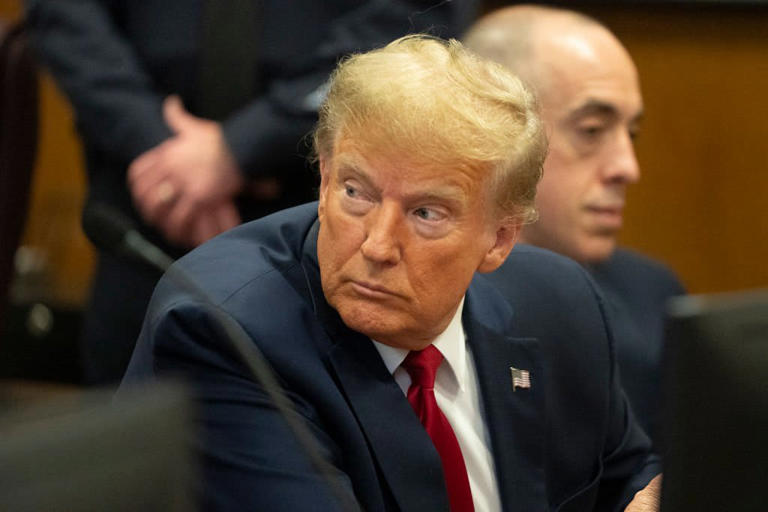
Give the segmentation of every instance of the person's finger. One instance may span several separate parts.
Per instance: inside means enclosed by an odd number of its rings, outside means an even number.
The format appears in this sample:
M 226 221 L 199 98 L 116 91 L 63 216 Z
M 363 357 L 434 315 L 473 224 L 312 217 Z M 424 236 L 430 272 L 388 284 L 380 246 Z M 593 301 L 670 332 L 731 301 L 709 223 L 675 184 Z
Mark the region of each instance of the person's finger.
M 662 475 L 656 475 L 645 488 L 637 492 L 633 499 L 625 509 L 625 512 L 658 512 L 660 503 L 662 479 Z
M 214 215 L 219 232 L 224 232 L 240 224 L 241 222 L 241 218 L 236 207 L 232 201 L 226 201 L 228 202 L 221 203 L 212 214 Z
M 153 193 L 154 190 L 162 183 L 170 181 L 171 183 L 176 184 L 177 182 L 163 167 L 154 167 L 152 172 L 148 172 L 133 180 L 129 181 L 128 186 L 134 196 L 145 197 Z
M 163 225 L 163 231 L 169 239 L 176 242 L 185 241 L 187 246 L 192 246 L 194 238 L 189 231 L 193 224 L 196 213 L 201 210 L 203 205 L 191 199 L 188 194 L 181 194 L 163 218 L 157 220 Z
M 164 100 L 163 107 L 163 113 L 164 119 L 173 132 L 178 134 L 188 128 L 191 123 L 195 123 L 198 119 L 192 115 L 185 109 L 181 100 L 178 95 L 171 95 Z
M 171 181 L 163 181 L 156 186 L 148 190 L 143 194 L 138 194 L 133 196 L 134 203 L 143 218 L 150 224 L 157 224 L 159 220 L 168 215 L 180 194 L 180 190 L 174 186 Z
M 194 218 L 192 231 L 193 241 L 195 246 L 199 245 L 219 234 L 222 230 L 219 228 L 216 217 L 215 208 L 214 210 L 201 212 Z
M 128 182 L 128 187 L 135 205 L 146 221 L 153 222 L 161 215 L 167 212 L 167 207 L 171 205 L 182 192 L 181 186 L 162 166 L 156 165 L 151 170 L 143 173 L 136 178 Z
M 127 173 L 126 178 L 129 183 L 142 178 L 146 173 L 151 173 L 153 168 L 157 166 L 163 155 L 164 149 L 164 144 L 160 144 L 152 149 L 145 152 L 140 155 L 130 163 Z

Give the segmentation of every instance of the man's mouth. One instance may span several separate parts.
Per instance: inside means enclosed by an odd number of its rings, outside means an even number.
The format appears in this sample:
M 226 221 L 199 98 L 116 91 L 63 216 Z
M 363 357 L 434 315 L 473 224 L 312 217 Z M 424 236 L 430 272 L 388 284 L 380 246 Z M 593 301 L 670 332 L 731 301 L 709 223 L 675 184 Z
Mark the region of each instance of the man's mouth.
M 354 290 L 359 294 L 366 297 L 378 299 L 385 298 L 390 298 L 394 296 L 399 296 L 398 294 L 386 287 L 373 283 L 365 281 L 353 280 L 351 284 Z
M 607 206 L 590 205 L 585 208 L 585 210 L 597 218 L 602 227 L 612 227 L 617 229 L 621 227 L 623 218 L 623 205 Z

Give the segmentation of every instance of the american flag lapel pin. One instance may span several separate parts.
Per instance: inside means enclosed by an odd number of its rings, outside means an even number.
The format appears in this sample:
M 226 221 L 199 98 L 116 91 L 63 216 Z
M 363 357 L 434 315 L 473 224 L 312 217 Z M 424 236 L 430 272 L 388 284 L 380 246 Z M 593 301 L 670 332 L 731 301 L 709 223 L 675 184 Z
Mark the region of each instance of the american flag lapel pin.
M 519 369 L 514 367 L 510 367 L 511 376 L 512 380 L 512 384 L 513 392 L 515 392 L 517 388 L 526 389 L 530 389 L 531 385 L 530 378 L 530 374 L 528 370 Z

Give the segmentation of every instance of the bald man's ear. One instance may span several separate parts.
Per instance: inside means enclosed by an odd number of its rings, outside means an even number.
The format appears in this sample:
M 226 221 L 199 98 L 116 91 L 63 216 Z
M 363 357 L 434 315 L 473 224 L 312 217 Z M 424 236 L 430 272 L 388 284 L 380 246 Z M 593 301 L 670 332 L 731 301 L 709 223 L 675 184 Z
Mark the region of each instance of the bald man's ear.
M 495 270 L 502 265 L 518 240 L 521 229 L 521 223 L 508 220 L 503 222 L 498 228 L 495 234 L 495 240 L 494 244 L 485 255 L 477 270 L 479 273 L 487 273 Z

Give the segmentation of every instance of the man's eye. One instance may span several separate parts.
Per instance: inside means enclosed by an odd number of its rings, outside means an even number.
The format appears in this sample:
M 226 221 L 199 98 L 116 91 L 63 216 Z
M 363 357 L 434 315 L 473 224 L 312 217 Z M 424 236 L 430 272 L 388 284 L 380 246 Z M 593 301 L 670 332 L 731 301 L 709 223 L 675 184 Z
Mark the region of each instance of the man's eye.
M 414 214 L 418 217 L 423 220 L 430 221 L 437 221 L 442 219 L 445 215 L 435 209 L 422 207 L 414 210 Z
M 356 184 L 346 183 L 348 184 L 344 184 L 344 193 L 347 198 L 355 200 L 367 200 L 368 198 L 362 188 Z
M 583 126 L 579 128 L 580 134 L 588 138 L 593 138 L 599 136 L 604 130 L 603 126 L 597 125 L 586 125 L 588 126 Z
M 343 184 L 341 199 L 341 203 L 344 209 L 351 214 L 360 215 L 364 214 L 371 208 L 372 204 L 371 198 L 360 184 L 351 181 Z

